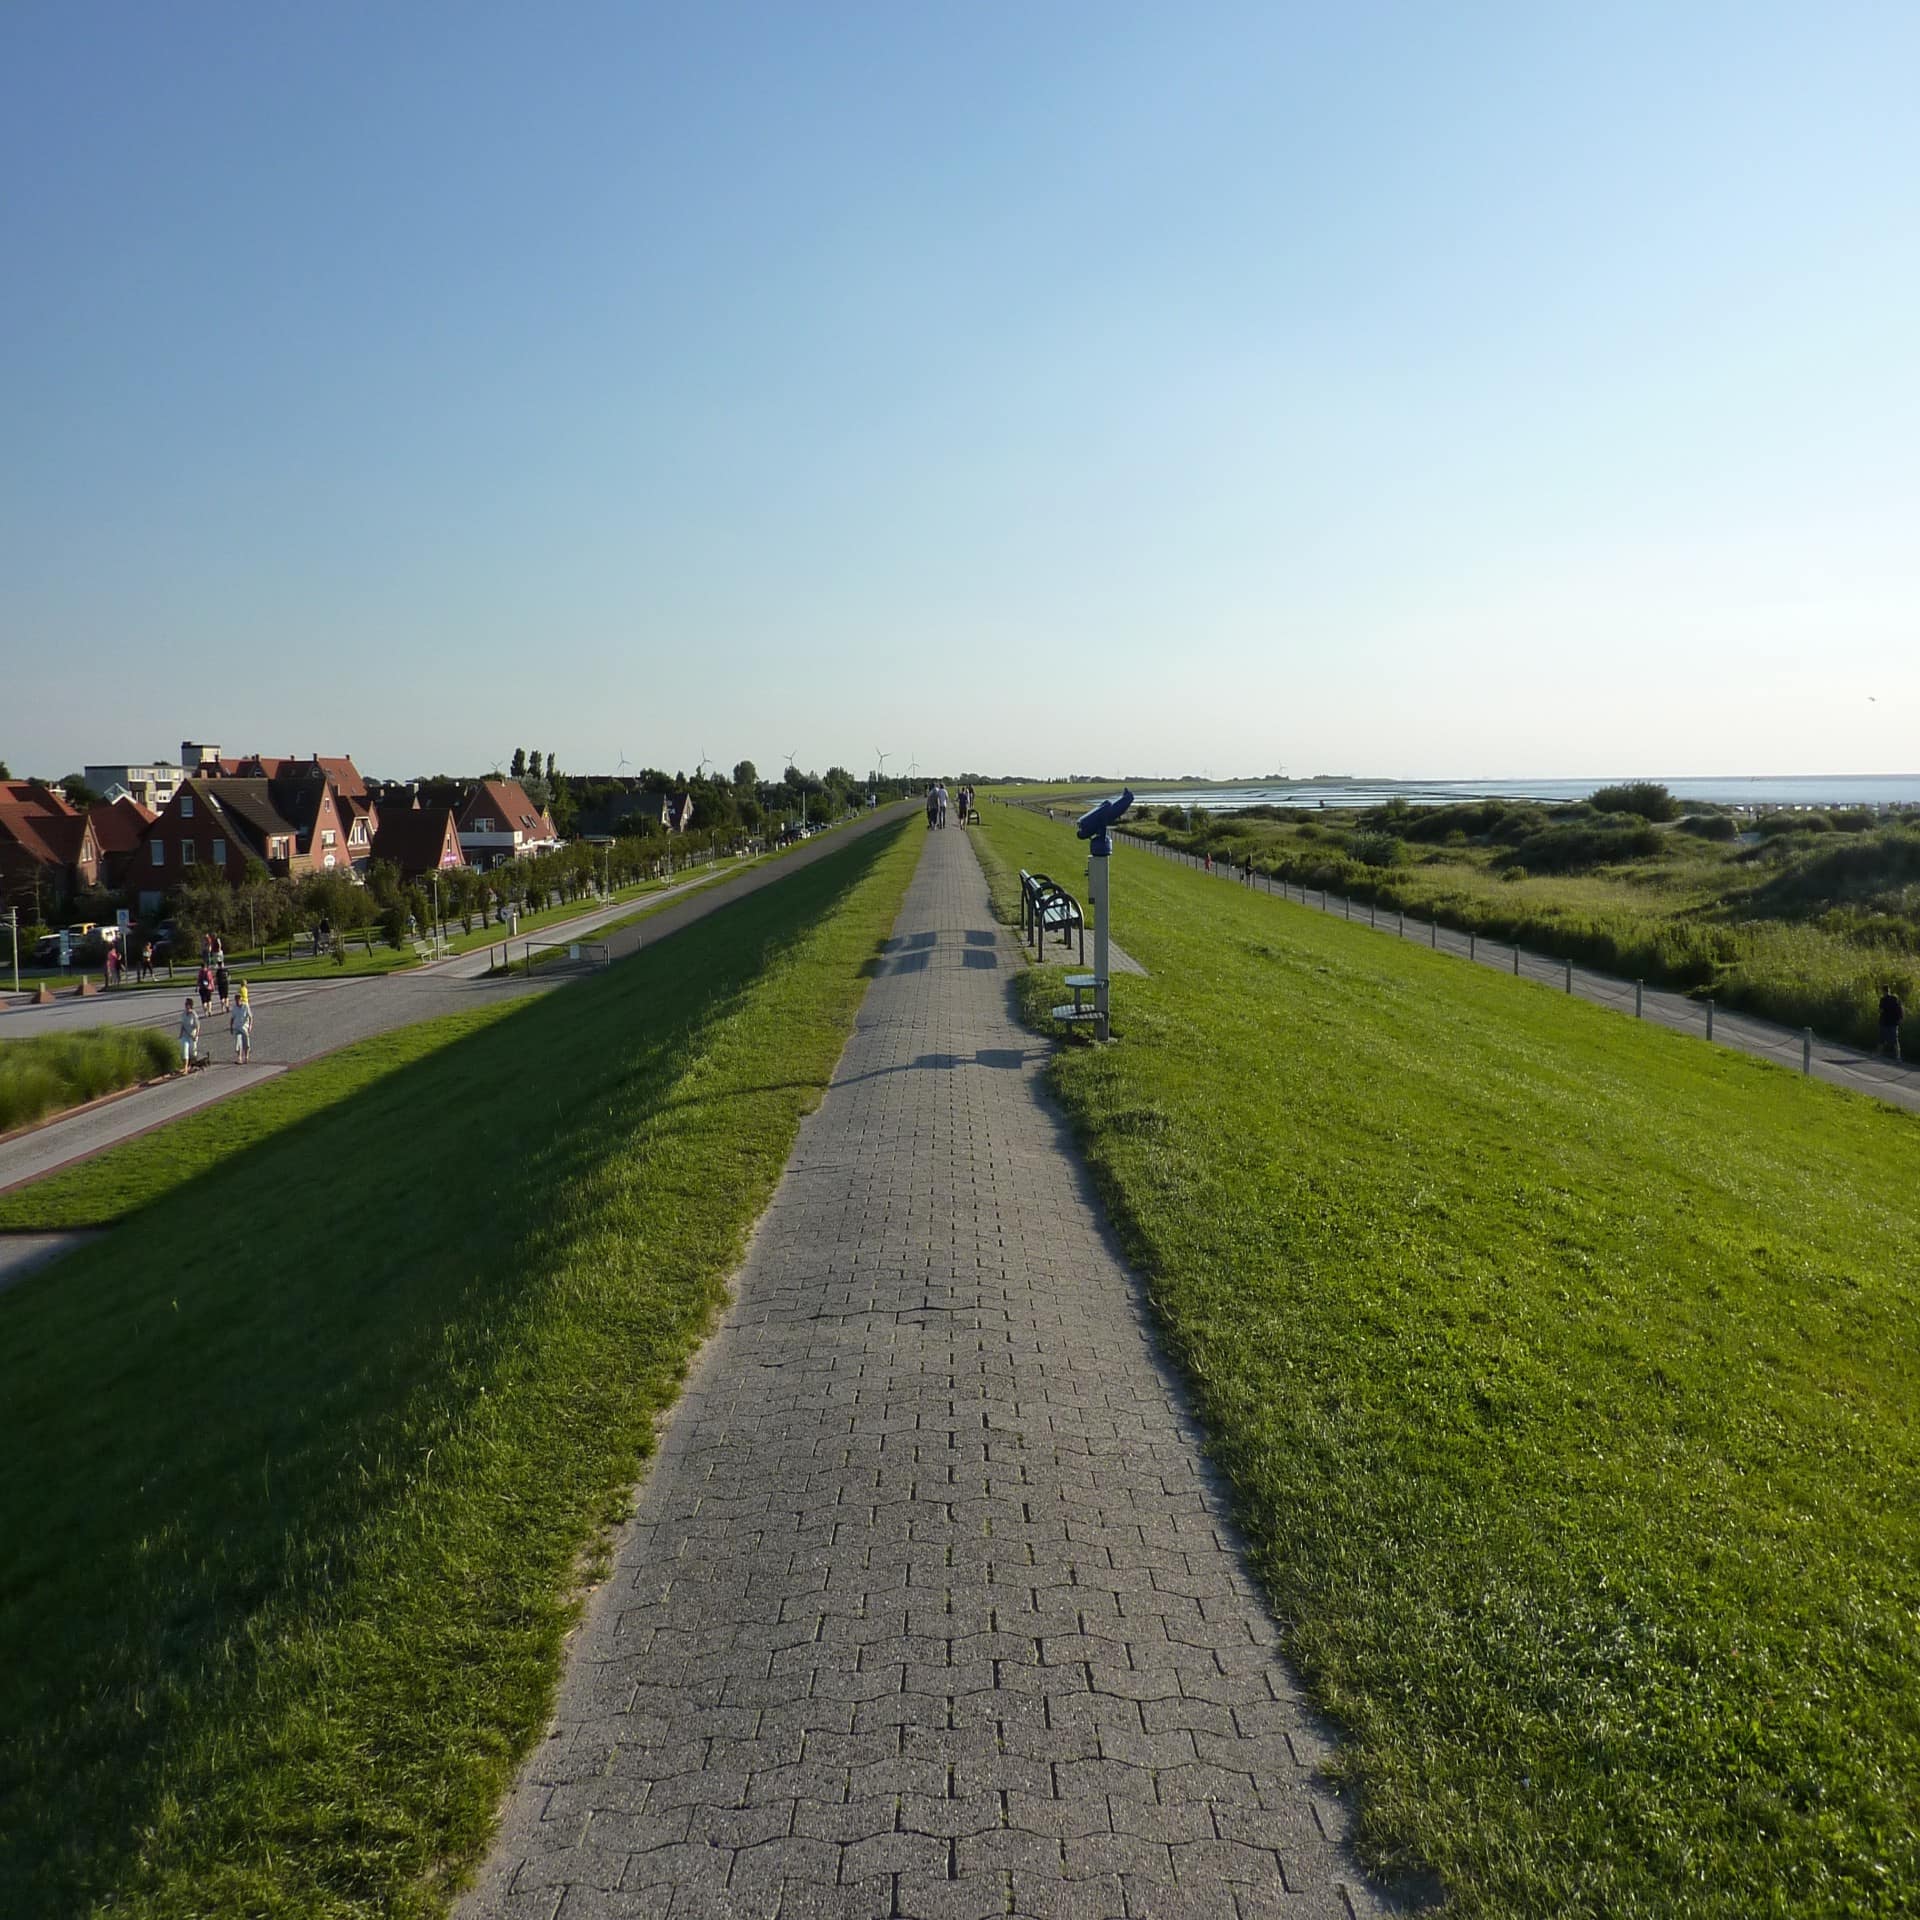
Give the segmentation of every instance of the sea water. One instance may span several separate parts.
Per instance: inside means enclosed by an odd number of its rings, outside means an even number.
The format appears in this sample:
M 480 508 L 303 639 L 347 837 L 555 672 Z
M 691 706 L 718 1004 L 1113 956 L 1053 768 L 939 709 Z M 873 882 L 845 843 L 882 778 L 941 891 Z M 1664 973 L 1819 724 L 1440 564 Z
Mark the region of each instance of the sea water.
M 1378 806 L 1398 797 L 1411 805 L 1440 805 L 1490 798 L 1542 801 L 1584 800 L 1600 787 L 1621 783 L 1606 779 L 1496 781 L 1334 781 L 1261 783 L 1197 790 L 1140 791 L 1135 798 L 1138 807 L 1187 806 L 1209 811 L 1225 811 L 1260 805 L 1288 808 L 1360 808 Z M 1920 775 L 1765 776 L 1741 779 L 1676 777 L 1661 781 L 1679 800 L 1709 802 L 1738 807 L 1920 807 Z

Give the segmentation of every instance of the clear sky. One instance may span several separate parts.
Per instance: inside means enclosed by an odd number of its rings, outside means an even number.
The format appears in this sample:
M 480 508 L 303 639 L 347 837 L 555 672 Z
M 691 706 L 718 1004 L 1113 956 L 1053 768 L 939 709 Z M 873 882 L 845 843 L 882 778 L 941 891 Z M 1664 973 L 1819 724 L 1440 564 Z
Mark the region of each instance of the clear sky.
M 537 745 L 573 771 L 714 759 L 934 768 L 1567 776 L 1920 770 L 1920 6 L 1888 4 L 1365 5 L 883 4 L 169 4 L 8 0 L 0 38 L 0 758 L 47 775 L 210 738 L 235 751 L 350 751 L 369 772 L 468 771 Z

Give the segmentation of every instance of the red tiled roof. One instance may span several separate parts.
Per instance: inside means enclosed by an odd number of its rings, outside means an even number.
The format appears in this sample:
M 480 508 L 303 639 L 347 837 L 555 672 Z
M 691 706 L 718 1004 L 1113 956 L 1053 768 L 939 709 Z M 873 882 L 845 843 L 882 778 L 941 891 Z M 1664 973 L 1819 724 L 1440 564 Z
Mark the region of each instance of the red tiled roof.
M 0 781 L 0 837 L 13 842 L 39 864 L 73 866 L 81 859 L 85 846 L 87 821 L 58 792 L 33 781 Z
M 459 819 L 464 822 L 477 812 L 488 814 L 497 822 L 495 831 L 517 831 L 537 839 L 557 838 L 551 821 L 531 800 L 518 782 L 503 778 L 488 778 L 476 783 L 459 812 Z
M 88 817 L 93 825 L 96 839 L 103 854 L 119 854 L 133 851 L 158 815 L 127 796 L 115 802 L 98 804 L 89 809 Z

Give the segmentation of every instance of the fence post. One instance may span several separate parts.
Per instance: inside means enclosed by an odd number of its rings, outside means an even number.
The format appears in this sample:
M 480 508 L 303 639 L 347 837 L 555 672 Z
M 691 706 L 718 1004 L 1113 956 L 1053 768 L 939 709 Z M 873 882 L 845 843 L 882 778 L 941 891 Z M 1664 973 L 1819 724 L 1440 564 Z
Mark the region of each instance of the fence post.
M 1437 949 L 1437 920 L 1430 920 L 1430 947 Z
M 1644 980 L 1635 980 L 1635 1012 L 1636 1018 L 1642 1017 L 1643 1005 Z
M 1404 939 L 1405 933 L 1405 917 L 1403 909 L 1398 912 L 1398 920 L 1397 937 Z
M 1803 1074 L 1810 1074 L 1812 1061 L 1813 1030 L 1808 1027 L 1803 1030 Z
M 1573 963 L 1569 958 L 1565 963 L 1565 991 L 1570 995 L 1573 990 Z
M 1520 973 L 1520 950 L 1516 942 L 1513 950 L 1512 969 L 1514 976 L 1518 977 Z
M 1477 959 L 1477 936 L 1473 930 L 1469 930 L 1469 960 Z
M 1377 928 L 1376 902 L 1369 901 L 1369 928 Z
M 1350 921 L 1352 917 L 1351 912 L 1351 896 L 1343 896 L 1343 901 L 1344 917 Z
M 1709 1042 L 1713 1039 L 1714 1027 L 1714 1002 L 1711 996 L 1706 999 L 1706 1037 Z

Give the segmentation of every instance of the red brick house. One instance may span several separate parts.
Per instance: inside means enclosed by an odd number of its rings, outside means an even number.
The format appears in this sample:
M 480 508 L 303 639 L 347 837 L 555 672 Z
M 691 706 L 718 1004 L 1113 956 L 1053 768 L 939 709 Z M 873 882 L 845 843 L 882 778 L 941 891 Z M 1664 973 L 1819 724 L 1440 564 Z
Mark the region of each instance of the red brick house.
M 96 804 L 87 811 L 99 850 L 101 885 L 117 890 L 126 888 L 134 879 L 136 859 L 148 829 L 158 817 L 157 813 L 127 796 L 116 801 Z
M 78 892 L 100 884 L 100 847 L 91 822 L 57 791 L 39 782 L 0 780 L 0 910 L 16 906 L 26 919 L 56 912 Z
M 394 864 L 408 881 L 430 872 L 466 866 L 454 810 L 446 807 L 405 810 L 390 807 L 383 812 L 372 845 L 372 859 Z
M 476 783 L 457 812 L 457 827 L 466 864 L 485 870 L 517 857 L 557 847 L 561 842 L 549 815 L 535 806 L 518 782 L 504 778 L 490 778 Z
M 133 869 L 143 912 L 151 912 L 198 868 L 214 866 L 233 884 L 243 879 L 248 859 L 258 859 L 274 874 L 300 877 L 313 871 L 350 870 L 347 830 L 327 779 L 316 769 L 305 769 L 297 779 L 281 780 L 232 775 L 184 780 L 174 798 L 147 829 Z

